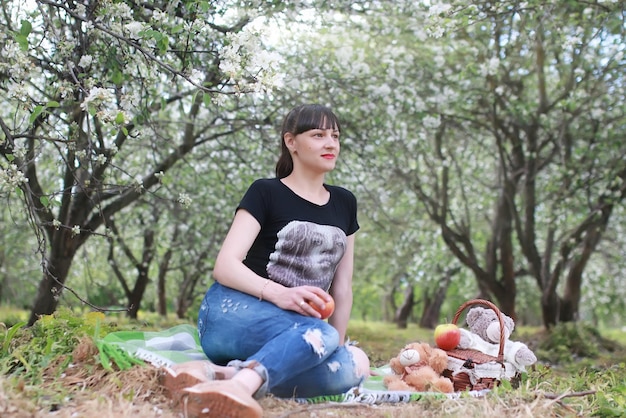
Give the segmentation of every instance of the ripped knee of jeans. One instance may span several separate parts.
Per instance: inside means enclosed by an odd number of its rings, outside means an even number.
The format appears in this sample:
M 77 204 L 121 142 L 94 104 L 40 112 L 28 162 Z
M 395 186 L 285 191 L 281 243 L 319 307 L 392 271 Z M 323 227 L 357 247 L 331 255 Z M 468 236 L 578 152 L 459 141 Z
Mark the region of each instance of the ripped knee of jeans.
M 308 329 L 303 335 L 304 340 L 308 343 L 315 353 L 321 358 L 326 354 L 326 349 L 321 330 L 317 328 L 312 329 Z
M 370 373 L 370 362 L 368 357 L 364 351 L 357 347 L 353 345 L 347 345 L 346 349 L 351 353 L 354 364 L 355 369 L 355 373 L 358 378 L 367 378 Z

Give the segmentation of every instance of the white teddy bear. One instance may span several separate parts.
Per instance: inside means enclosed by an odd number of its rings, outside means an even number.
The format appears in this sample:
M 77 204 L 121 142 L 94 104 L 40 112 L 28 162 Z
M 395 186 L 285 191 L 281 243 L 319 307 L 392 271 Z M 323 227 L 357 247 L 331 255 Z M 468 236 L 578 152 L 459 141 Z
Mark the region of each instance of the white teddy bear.
M 494 357 L 498 356 L 500 344 L 500 326 L 498 318 L 496 314 L 493 310 L 480 307 L 474 307 L 467 312 L 466 319 L 469 330 L 461 329 L 461 338 L 457 348 L 464 349 L 471 349 L 476 350 Z M 503 314 L 502 313 L 504 325 L 505 339 L 503 354 L 505 362 L 511 363 L 518 371 L 525 372 L 525 367 L 534 364 L 537 360 L 535 354 L 522 342 L 508 340 L 515 327 L 513 319 Z

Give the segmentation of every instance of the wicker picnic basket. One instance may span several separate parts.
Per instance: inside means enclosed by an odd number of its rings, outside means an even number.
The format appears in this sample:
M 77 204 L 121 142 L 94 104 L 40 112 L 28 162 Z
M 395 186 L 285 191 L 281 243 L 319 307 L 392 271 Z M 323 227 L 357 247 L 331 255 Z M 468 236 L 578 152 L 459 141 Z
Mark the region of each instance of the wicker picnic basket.
M 494 357 L 476 350 L 458 348 L 445 351 L 448 355 L 448 365 L 442 374 L 452 380 L 455 392 L 456 391 L 491 389 L 499 385 L 502 380 L 511 380 L 516 381 L 520 378 L 517 369 L 511 364 L 504 360 L 505 333 L 502 332 L 500 336 L 498 356 Z M 477 305 L 483 305 L 488 307 L 496 313 L 500 324 L 500 329 L 504 329 L 504 322 L 501 311 L 490 301 L 479 299 L 474 299 L 461 304 L 451 323 L 457 324 L 462 313 L 466 308 Z

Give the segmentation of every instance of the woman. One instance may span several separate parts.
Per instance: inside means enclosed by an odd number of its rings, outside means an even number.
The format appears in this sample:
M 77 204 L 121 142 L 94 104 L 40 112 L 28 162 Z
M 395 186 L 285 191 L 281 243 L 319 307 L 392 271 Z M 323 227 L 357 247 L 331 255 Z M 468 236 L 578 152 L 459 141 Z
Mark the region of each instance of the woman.
M 211 363 L 190 362 L 168 370 L 164 383 L 171 391 L 179 391 L 187 412 L 199 416 L 242 417 L 260 417 L 263 411 L 256 400 L 269 393 L 279 397 L 309 397 L 341 393 L 361 383 L 369 374 L 369 361 L 363 350 L 345 343 L 347 326 L 353 302 L 352 287 L 354 235 L 359 228 L 356 215 L 357 204 L 354 195 L 346 189 L 324 184 L 325 174 L 335 167 L 340 148 L 340 126 L 337 118 L 329 108 L 319 105 L 302 105 L 293 109 L 284 119 L 281 135 L 281 154 L 276 166 L 276 178 L 256 180 L 249 188 L 236 210 L 233 222 L 217 257 L 213 273 L 215 281 L 206 294 L 199 312 L 198 325 L 202 347 Z M 335 311 L 326 323 L 313 305 L 320 309 L 332 299 L 336 302 Z

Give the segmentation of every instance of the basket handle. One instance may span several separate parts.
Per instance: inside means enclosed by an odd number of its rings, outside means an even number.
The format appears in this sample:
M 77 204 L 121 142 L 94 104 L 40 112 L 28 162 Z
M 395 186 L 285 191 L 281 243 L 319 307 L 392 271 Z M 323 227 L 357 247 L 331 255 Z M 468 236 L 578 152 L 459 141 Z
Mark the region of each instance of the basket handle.
M 487 300 L 481 299 L 474 299 L 468 301 L 464 303 L 459 307 L 452 320 L 453 325 L 457 323 L 463 311 L 467 308 L 471 306 L 478 305 L 484 305 L 488 307 L 493 310 L 496 314 L 498 318 L 501 332 L 500 333 L 499 349 L 498 354 L 497 360 L 502 363 L 504 360 L 504 349 L 505 341 L 504 324 L 504 320 L 501 312 L 497 306 L 491 302 Z

